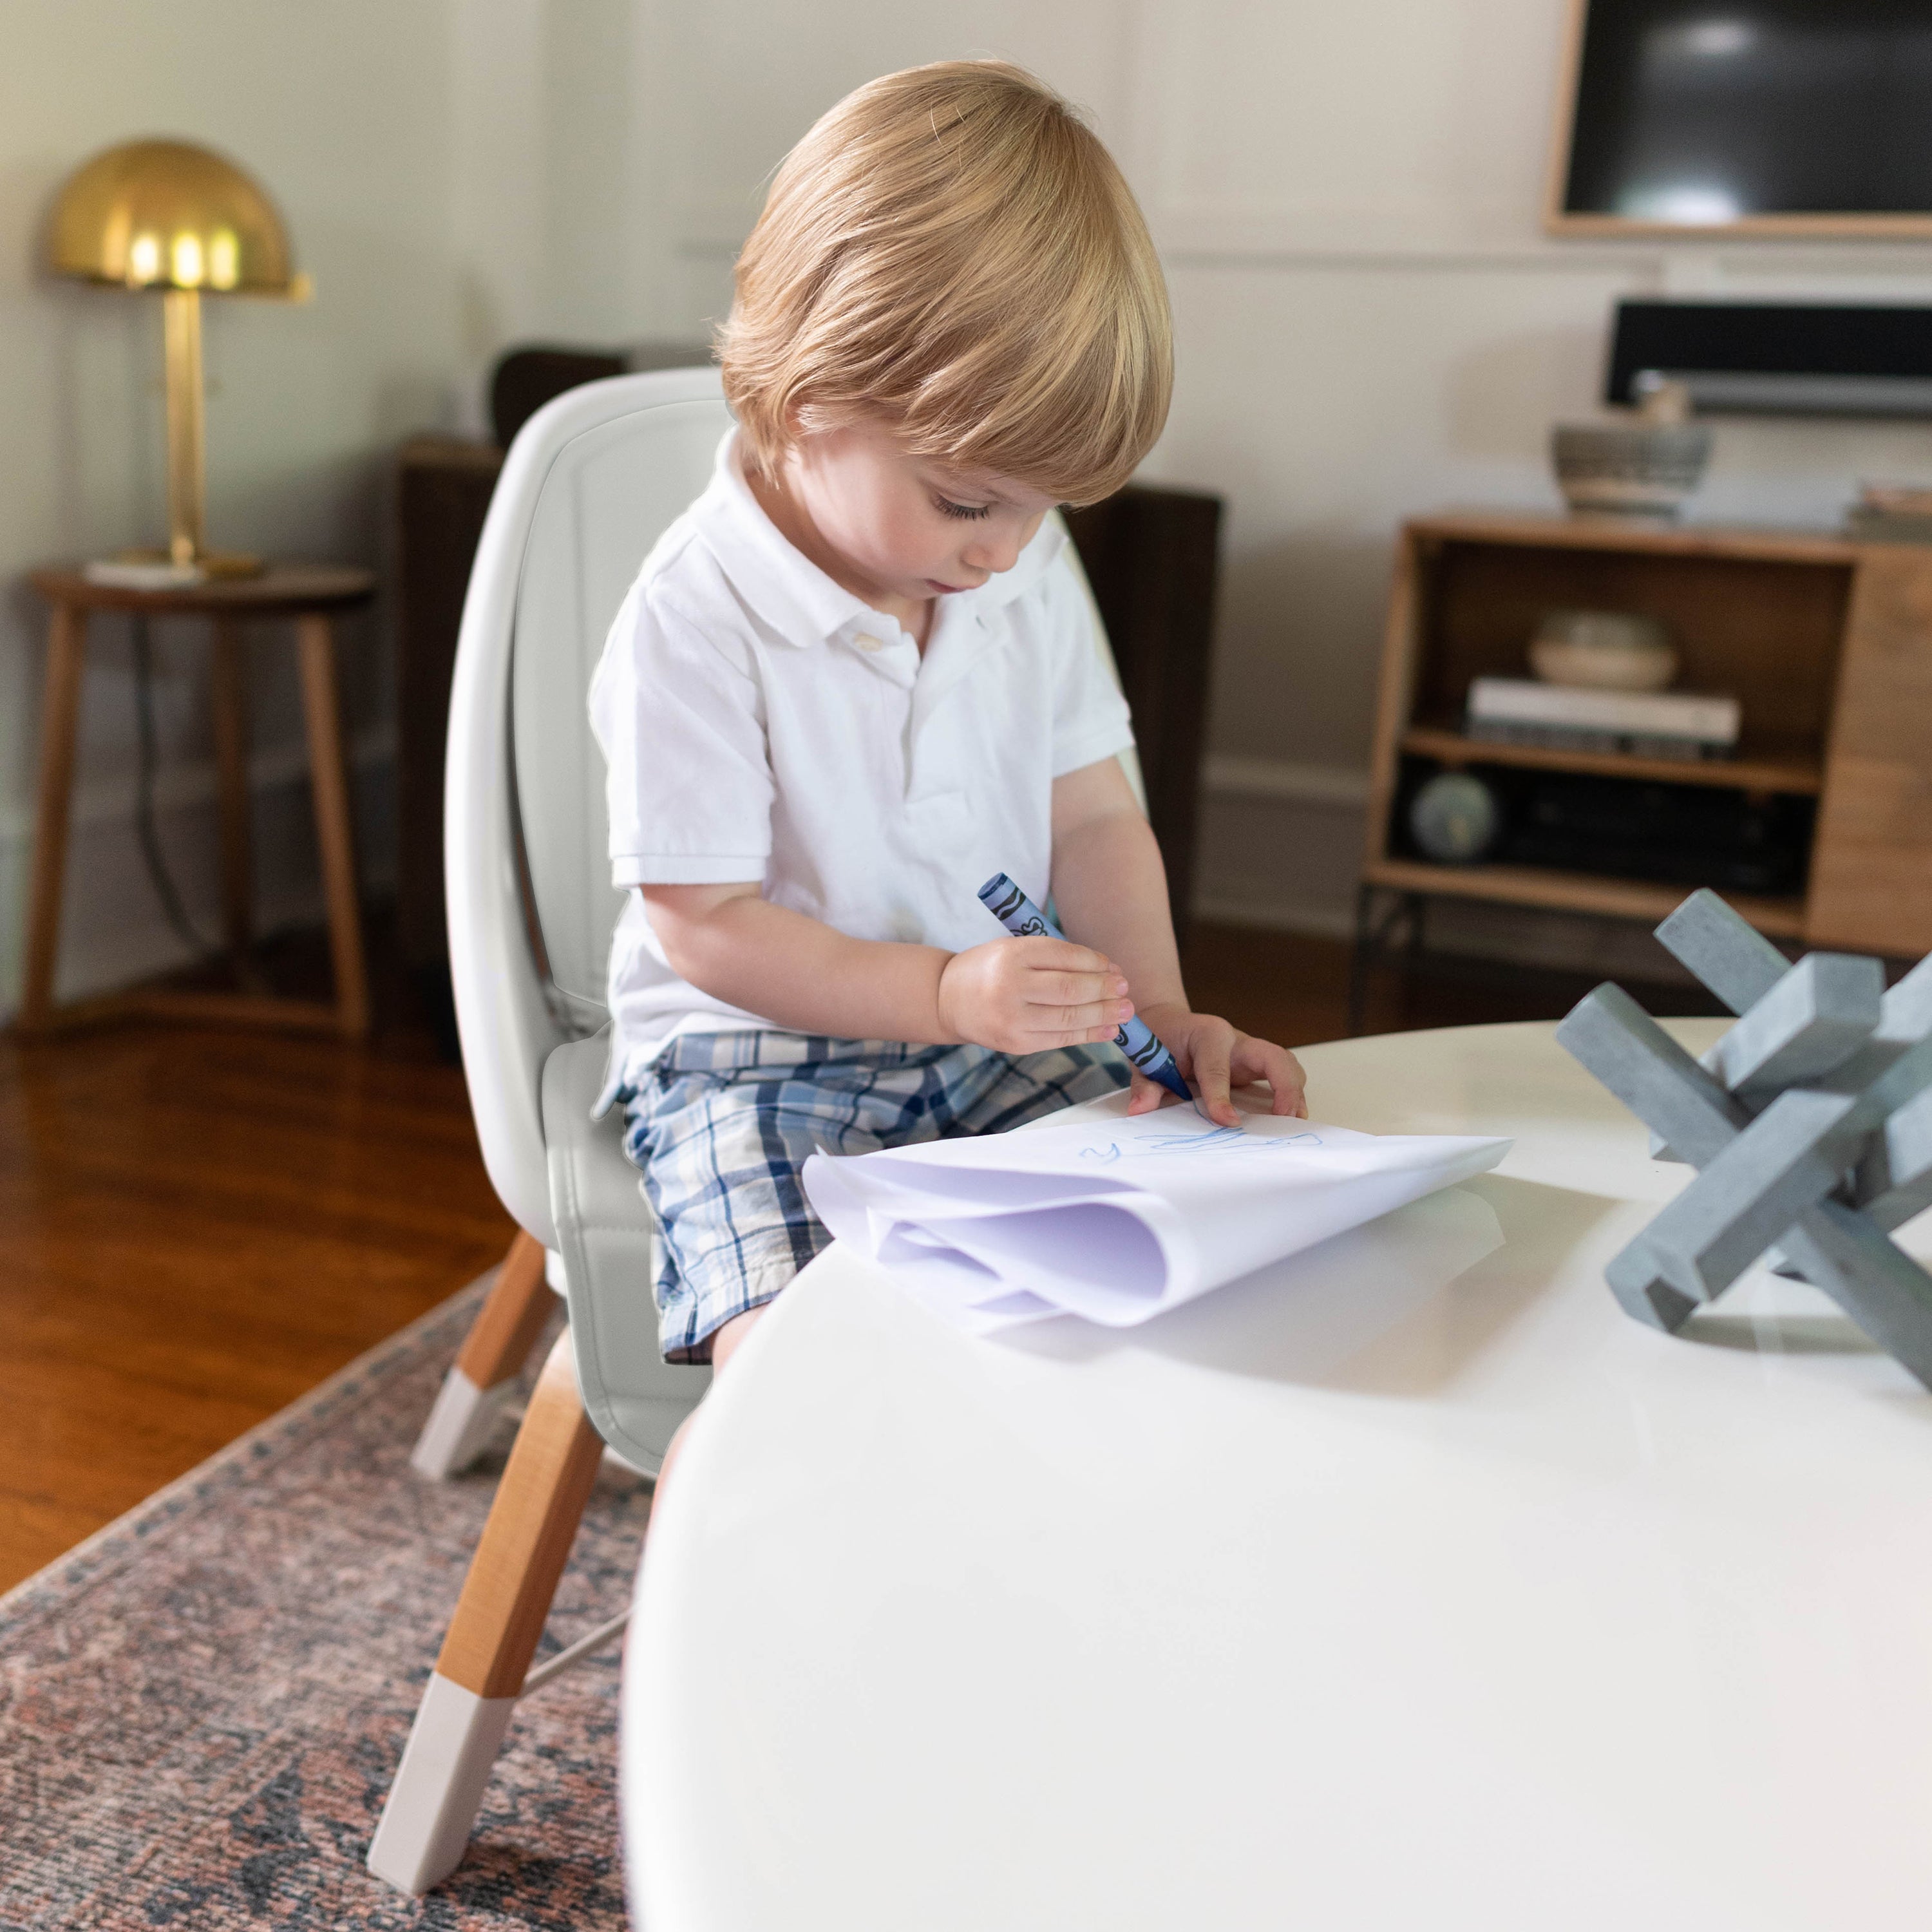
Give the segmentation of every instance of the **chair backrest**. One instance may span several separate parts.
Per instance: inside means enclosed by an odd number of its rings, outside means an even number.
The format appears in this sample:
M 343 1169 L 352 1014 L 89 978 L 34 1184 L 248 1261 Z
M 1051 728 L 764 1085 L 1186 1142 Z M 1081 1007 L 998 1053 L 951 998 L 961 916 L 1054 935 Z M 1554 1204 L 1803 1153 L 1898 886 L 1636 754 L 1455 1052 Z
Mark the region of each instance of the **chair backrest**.
M 587 722 L 587 688 L 611 622 L 644 558 L 665 528 L 706 488 L 728 418 L 716 370 L 682 369 L 596 381 L 562 394 L 530 418 L 511 447 L 490 506 L 466 598 L 452 689 L 445 799 L 446 870 L 452 974 L 466 1076 L 485 1164 L 500 1197 L 521 1226 L 554 1249 L 541 1102 L 543 1064 L 556 1046 L 604 1024 L 608 951 L 622 896 L 609 882 L 604 765 Z M 1095 607 L 1094 642 L 1112 672 L 1112 658 Z M 1138 796 L 1140 775 L 1129 753 L 1124 760 Z
M 466 1076 L 485 1163 L 499 1196 L 520 1226 L 554 1249 L 540 1097 L 542 1064 L 558 1043 L 603 1023 L 604 965 L 620 896 L 609 884 L 602 764 L 587 723 L 587 686 L 610 623 L 644 557 L 663 530 L 705 487 L 728 418 L 716 370 L 673 370 L 598 381 L 566 393 L 529 418 L 509 451 L 488 514 L 466 599 L 452 694 L 444 832 L 452 974 Z
M 610 880 L 604 764 L 588 724 L 587 691 L 611 624 L 647 550 L 710 481 L 718 444 L 730 424 L 713 372 L 699 372 L 712 394 L 625 414 L 576 434 L 553 461 L 530 528 L 516 605 L 512 698 L 514 765 L 529 880 L 552 981 L 585 1024 L 603 1023 L 610 934 L 623 902 Z

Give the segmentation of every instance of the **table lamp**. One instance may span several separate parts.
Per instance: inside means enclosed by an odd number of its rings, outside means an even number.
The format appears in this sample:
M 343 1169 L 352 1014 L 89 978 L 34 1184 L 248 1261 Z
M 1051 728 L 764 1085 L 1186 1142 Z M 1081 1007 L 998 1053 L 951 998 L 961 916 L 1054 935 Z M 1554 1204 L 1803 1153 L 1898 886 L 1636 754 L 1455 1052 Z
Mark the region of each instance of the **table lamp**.
M 263 190 L 235 164 L 206 148 L 179 141 L 146 139 L 108 148 L 81 165 L 61 189 L 49 232 L 49 265 L 55 273 L 136 292 L 161 292 L 165 353 L 170 541 L 166 550 L 128 553 L 116 563 L 130 577 L 143 572 L 150 583 L 253 574 L 261 568 L 260 559 L 209 552 L 205 534 L 205 428 L 200 304 L 202 292 L 308 298 L 308 278 L 292 273 L 288 237 L 278 213 Z

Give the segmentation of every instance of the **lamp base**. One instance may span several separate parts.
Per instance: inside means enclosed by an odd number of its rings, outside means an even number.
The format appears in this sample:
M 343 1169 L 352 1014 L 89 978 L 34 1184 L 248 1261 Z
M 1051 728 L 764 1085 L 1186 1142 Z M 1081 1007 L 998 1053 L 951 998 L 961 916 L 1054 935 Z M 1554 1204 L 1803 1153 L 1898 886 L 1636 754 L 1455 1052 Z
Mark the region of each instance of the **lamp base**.
M 248 554 L 203 552 L 188 564 L 175 562 L 168 548 L 144 546 L 117 551 L 110 558 L 88 562 L 83 572 L 92 581 L 117 584 L 128 588 L 163 588 L 189 586 L 212 579 L 245 578 L 262 574 L 266 567 L 263 558 Z

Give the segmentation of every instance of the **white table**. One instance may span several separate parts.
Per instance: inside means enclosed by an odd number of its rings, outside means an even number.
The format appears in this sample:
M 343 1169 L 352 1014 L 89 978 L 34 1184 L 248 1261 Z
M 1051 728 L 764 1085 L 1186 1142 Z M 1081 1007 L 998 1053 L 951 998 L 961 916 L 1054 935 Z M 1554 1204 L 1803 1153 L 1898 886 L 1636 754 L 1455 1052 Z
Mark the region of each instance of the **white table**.
M 1315 1115 L 1369 1130 L 1511 1132 L 1520 1138 L 1500 1170 L 1135 1331 L 1102 1332 L 1063 1320 L 1006 1341 L 968 1340 L 920 1311 L 870 1267 L 835 1247 L 787 1292 L 710 1401 L 652 1537 L 626 1665 L 623 1796 L 634 1898 L 647 1932 L 1188 1932 L 1307 1927 L 1316 1932 L 1924 1930 L 1932 1907 L 1932 1398 L 1810 1289 L 1756 1272 L 1675 1340 L 1628 1320 L 1600 1281 L 1602 1264 L 1685 1176 L 1646 1158 L 1643 1131 L 1534 1024 L 1361 1040 L 1306 1052 Z M 1697 1051 L 1717 1023 L 1674 1028 Z

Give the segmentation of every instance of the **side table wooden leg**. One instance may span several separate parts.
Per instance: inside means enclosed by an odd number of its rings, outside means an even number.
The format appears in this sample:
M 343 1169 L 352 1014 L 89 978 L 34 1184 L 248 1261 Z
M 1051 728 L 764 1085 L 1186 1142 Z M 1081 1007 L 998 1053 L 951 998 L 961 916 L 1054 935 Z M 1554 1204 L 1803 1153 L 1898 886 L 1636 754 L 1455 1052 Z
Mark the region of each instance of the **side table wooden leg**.
M 337 689 L 332 625 L 326 615 L 308 614 L 297 620 L 315 812 L 326 888 L 340 1030 L 350 1038 L 364 1038 L 370 1029 L 369 998 L 357 886 L 347 772 Z
M 248 771 L 249 712 L 246 637 L 238 623 L 220 619 L 214 626 L 212 687 L 213 730 L 217 753 L 221 840 L 221 893 L 225 941 L 238 971 L 244 971 L 251 939 L 252 886 Z
M 83 675 L 87 617 L 84 609 L 57 602 L 52 608 L 42 722 L 38 802 L 24 975 L 17 1023 L 23 1033 L 44 1029 L 50 1021 L 75 759 L 75 746 Z

